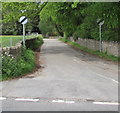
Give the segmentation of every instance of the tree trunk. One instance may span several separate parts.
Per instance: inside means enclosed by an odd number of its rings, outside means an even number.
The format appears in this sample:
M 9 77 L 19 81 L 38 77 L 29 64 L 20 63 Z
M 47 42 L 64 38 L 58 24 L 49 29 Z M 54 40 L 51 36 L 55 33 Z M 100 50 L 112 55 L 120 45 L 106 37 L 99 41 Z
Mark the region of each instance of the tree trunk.
M 63 36 L 63 33 L 61 28 L 56 24 L 55 23 L 55 27 L 60 36 L 64 37 Z

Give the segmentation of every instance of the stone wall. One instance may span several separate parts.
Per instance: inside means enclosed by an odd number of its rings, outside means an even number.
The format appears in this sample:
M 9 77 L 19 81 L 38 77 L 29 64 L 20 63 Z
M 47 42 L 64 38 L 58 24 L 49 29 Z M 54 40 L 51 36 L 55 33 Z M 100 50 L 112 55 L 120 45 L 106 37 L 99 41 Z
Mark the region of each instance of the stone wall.
M 19 42 L 14 46 L 10 47 L 6 47 L 2 48 L 2 54 L 6 54 L 4 53 L 6 52 L 11 55 L 15 57 L 15 58 L 21 55 L 21 52 L 22 46 L 21 42 Z
M 14 46 L 10 47 L 6 47 L 2 48 L 2 54 L 6 54 L 4 53 L 6 52 L 11 55 L 15 57 L 16 58 L 21 55 L 22 45 L 23 44 L 21 40 L 20 42 L 19 42 Z M 26 43 L 26 47 L 30 47 L 28 46 L 31 45 L 33 42 L 34 41 L 38 38 L 30 38 L 32 39 L 28 39 L 24 42 Z M 1 51 L 1 50 L 0 49 L 0 51 Z
M 103 40 L 102 45 L 103 52 L 106 52 L 112 55 L 119 56 L 118 49 L 118 48 L 120 45 L 119 43 L 115 42 L 104 41 Z M 86 39 L 78 38 L 77 42 L 76 40 L 75 42 L 81 45 L 82 46 L 84 46 L 93 50 L 99 50 L 100 47 L 98 46 L 100 45 L 99 42 L 99 41 L 91 39 Z M 72 41 L 74 41 L 73 36 L 72 38 L 71 36 L 70 39 Z

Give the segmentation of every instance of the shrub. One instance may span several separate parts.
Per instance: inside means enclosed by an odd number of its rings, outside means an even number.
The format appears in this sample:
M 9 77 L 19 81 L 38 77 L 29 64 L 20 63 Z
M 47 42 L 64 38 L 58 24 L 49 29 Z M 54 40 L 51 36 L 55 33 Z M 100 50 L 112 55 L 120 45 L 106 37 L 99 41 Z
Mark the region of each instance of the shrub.
M 35 50 L 39 49 L 39 48 L 43 43 L 43 38 L 41 36 L 37 36 L 35 40 L 34 38 L 33 41 L 29 42 L 29 45 L 28 43 L 27 48 L 32 49 L 30 50 Z
M 7 54 L 9 53 L 5 53 L 3 56 L 2 54 L 2 79 L 5 80 L 10 78 L 14 78 L 24 74 L 32 71 L 35 67 L 35 56 L 33 51 L 28 49 L 23 49 L 22 52 L 21 56 L 18 58 L 17 59 L 13 57 L 14 56 Z
M 6 80 L 10 78 L 13 78 L 18 77 L 22 75 L 32 71 L 35 67 L 35 55 L 33 50 L 35 50 L 39 48 L 43 43 L 43 38 L 41 36 L 37 36 L 35 40 L 31 41 L 30 42 L 27 46 L 27 48 L 22 48 L 22 51 L 21 56 L 20 56 L 16 58 L 13 57 L 13 56 L 6 52 L 3 54 L 2 55 L 2 78 L 0 78 L 0 80 Z

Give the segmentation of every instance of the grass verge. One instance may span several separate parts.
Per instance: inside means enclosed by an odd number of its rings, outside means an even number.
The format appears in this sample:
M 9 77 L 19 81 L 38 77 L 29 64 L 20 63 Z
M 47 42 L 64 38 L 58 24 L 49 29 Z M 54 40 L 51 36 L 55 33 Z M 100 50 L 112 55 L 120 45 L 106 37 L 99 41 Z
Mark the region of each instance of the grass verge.
M 100 57 L 104 58 L 111 61 L 120 61 L 120 57 L 117 57 L 113 55 L 111 55 L 106 52 L 95 51 L 93 50 L 80 45 L 78 43 L 74 42 L 71 41 L 64 38 L 60 38 L 59 40 L 70 45 L 79 49 L 88 53 L 99 56 Z
M 23 74 L 25 74 L 29 72 L 35 68 L 35 55 L 33 51 L 29 49 L 22 49 L 22 53 L 20 57 L 16 59 L 12 57 L 14 56 L 11 55 L 11 56 L 7 54 L 2 57 L 2 80 L 5 80 L 15 78 Z
M 4 55 L 2 53 L 2 76 L 0 77 L 0 81 L 2 81 L 10 79 L 17 78 L 31 72 L 37 68 L 38 68 L 36 64 L 36 51 L 33 51 L 33 49 L 39 49 L 39 48 L 43 43 L 43 42 L 42 38 L 37 37 L 39 38 L 35 40 L 34 44 L 32 44 L 32 48 L 30 45 L 31 48 L 22 48 L 22 51 L 20 56 L 16 58 L 13 57 L 13 56 L 6 52 Z

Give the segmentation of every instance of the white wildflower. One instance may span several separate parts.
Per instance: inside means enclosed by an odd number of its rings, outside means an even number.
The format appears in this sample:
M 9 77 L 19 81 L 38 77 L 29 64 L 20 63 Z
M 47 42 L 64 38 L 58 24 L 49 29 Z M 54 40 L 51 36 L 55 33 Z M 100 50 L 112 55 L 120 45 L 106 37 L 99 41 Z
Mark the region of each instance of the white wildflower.
M 7 54 L 7 52 L 4 53 Z

